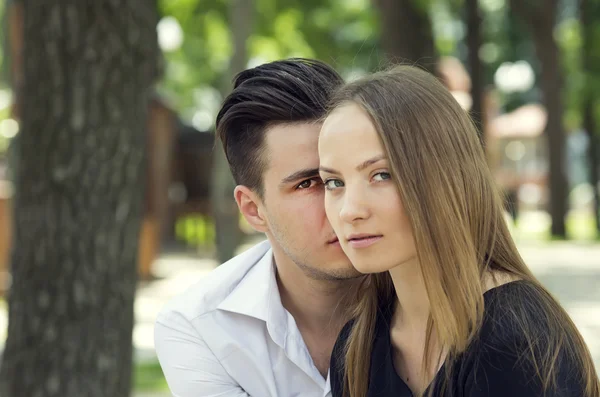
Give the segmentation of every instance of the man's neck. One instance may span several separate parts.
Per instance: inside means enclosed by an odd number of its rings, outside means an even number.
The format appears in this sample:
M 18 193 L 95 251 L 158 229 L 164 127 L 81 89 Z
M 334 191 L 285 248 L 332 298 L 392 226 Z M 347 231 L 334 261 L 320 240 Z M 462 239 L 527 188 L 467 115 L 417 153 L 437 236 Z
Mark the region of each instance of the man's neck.
M 283 255 L 274 255 L 277 272 L 277 281 L 282 303 L 286 310 L 293 316 L 315 366 L 326 380 L 332 351 L 338 335 L 348 318 L 347 305 L 343 303 L 344 298 L 348 297 L 349 285 L 357 281 L 351 280 L 318 280 L 308 275 L 288 257 Z
M 346 306 L 342 303 L 348 294 L 348 287 L 353 280 L 317 280 L 308 275 L 287 257 L 279 256 L 275 254 L 274 258 L 277 272 L 277 281 L 282 303 L 285 308 L 294 318 L 300 329 L 318 332 L 337 334 L 347 320 L 347 313 L 343 310 Z

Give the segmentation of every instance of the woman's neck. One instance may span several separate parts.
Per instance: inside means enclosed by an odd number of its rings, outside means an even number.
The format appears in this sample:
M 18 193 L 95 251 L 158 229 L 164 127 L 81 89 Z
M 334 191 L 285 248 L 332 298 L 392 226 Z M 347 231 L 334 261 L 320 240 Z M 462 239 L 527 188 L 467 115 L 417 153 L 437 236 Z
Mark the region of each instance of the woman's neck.
M 420 266 L 417 260 L 413 259 L 398 266 L 390 270 L 390 274 L 394 287 L 398 303 L 394 317 L 401 322 L 396 325 L 408 326 L 420 328 L 422 325 L 426 325 L 430 312 L 430 304 Z
M 390 273 L 398 301 L 391 323 L 390 338 L 392 344 L 395 367 L 397 373 L 414 393 L 422 393 L 427 387 L 438 371 L 444 359 L 441 348 L 436 339 L 435 330 L 433 330 L 429 346 L 429 367 L 426 374 L 423 373 L 423 360 L 427 338 L 427 327 L 430 314 L 430 303 L 419 263 L 415 260 L 404 263 L 391 270 Z

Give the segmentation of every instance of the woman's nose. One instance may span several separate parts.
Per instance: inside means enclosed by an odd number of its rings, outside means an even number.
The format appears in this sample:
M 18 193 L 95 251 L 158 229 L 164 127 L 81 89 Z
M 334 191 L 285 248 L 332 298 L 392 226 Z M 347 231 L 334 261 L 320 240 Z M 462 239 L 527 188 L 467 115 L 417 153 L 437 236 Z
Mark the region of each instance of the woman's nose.
M 368 206 L 365 204 L 364 195 L 360 191 L 360 189 L 349 189 L 346 186 L 346 192 L 341 210 L 340 211 L 340 217 L 342 221 L 349 223 L 354 223 L 360 220 L 368 218 L 369 214 Z

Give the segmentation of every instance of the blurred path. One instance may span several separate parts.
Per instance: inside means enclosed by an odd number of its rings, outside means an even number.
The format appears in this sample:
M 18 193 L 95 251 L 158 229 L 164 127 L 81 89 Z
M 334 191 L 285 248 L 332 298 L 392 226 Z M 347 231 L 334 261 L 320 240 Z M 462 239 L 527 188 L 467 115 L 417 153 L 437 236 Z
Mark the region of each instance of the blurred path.
M 600 244 L 585 244 L 569 242 L 550 242 L 519 244 L 519 249 L 526 262 L 547 288 L 557 297 L 567 310 L 585 338 L 596 362 L 596 366 L 600 371 Z M 169 298 L 193 284 L 216 266 L 215 261 L 204 259 L 196 259 L 190 256 L 174 255 L 167 255 L 160 258 L 155 264 L 155 273 L 166 278 L 140 287 L 136 304 L 137 323 L 134 338 L 139 360 L 154 359 L 153 344 L 153 322 L 159 310 Z
M 526 262 L 544 285 L 554 294 L 569 313 L 586 341 L 595 361 L 597 371 L 600 373 L 600 244 L 589 244 L 566 242 L 552 242 L 546 244 L 519 246 L 520 251 Z

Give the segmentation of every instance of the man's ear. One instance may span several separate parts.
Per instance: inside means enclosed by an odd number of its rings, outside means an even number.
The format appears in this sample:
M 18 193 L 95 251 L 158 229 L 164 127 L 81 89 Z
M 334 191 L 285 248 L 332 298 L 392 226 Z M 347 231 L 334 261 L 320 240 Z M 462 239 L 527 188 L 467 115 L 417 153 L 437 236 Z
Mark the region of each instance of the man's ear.
M 259 232 L 266 233 L 268 230 L 268 224 L 260 207 L 261 200 L 257 194 L 246 186 L 238 185 L 234 190 L 234 196 L 239 209 L 246 220 L 252 228 Z

